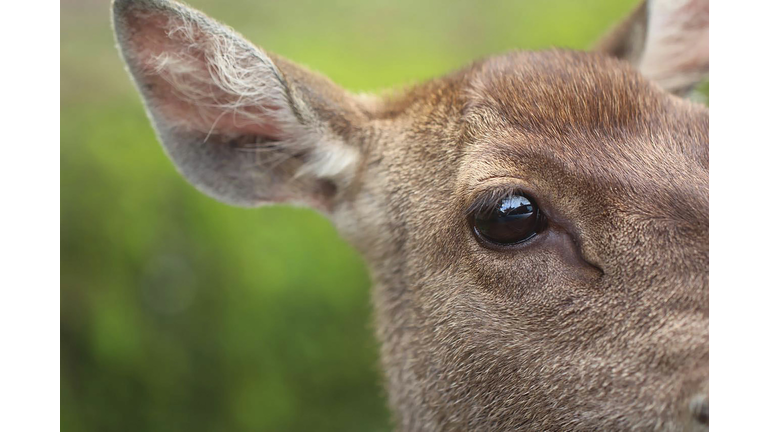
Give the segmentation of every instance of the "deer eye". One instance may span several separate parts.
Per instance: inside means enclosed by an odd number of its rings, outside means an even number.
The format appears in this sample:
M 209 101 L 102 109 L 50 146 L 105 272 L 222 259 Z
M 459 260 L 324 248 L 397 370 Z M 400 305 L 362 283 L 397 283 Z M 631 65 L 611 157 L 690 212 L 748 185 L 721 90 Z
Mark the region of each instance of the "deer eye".
M 476 212 L 469 217 L 474 233 L 480 240 L 497 245 L 511 245 L 524 242 L 543 230 L 546 225 L 546 218 L 532 199 L 524 195 L 513 194 L 506 196 L 489 206 Z

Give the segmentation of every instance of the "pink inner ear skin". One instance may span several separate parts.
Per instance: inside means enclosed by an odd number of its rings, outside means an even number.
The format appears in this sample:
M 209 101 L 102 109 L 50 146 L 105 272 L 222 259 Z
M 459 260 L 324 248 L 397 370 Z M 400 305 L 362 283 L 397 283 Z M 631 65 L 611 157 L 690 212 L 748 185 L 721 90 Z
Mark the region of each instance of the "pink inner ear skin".
M 176 24 L 167 14 L 156 11 L 151 12 L 138 10 L 127 15 L 125 22 L 130 29 L 126 47 L 126 58 L 134 67 L 137 80 L 154 112 L 166 122 L 174 127 L 206 133 L 257 135 L 273 140 L 285 139 L 284 128 L 279 127 L 276 120 L 280 108 L 266 104 L 258 106 L 242 101 L 242 95 L 229 92 L 217 85 L 212 73 L 213 68 L 207 60 L 205 50 L 209 43 L 203 31 L 186 31 L 175 28 Z
M 274 114 L 269 114 L 268 111 L 277 112 L 277 108 L 267 106 L 263 107 L 251 107 L 241 108 L 237 111 L 224 112 L 214 124 L 206 128 L 205 132 L 220 133 L 235 133 L 247 135 L 256 135 L 275 141 L 287 138 L 287 134 L 273 123 L 260 123 L 253 120 L 256 117 L 267 119 L 273 118 Z M 248 112 L 248 115 L 241 115 L 244 110 Z

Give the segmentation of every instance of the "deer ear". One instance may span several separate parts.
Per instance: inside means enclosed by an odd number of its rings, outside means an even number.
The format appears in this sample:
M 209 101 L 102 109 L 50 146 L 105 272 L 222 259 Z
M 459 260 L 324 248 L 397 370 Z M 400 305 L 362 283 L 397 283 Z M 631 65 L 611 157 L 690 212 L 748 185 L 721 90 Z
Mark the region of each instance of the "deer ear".
M 113 25 L 120 50 L 143 100 L 159 138 L 168 154 L 182 174 L 200 190 L 217 199 L 234 205 L 251 206 L 276 202 L 300 203 L 328 211 L 354 177 L 359 161 L 360 150 L 354 143 L 355 129 L 363 120 L 353 98 L 328 80 L 254 46 L 233 31 L 198 12 L 175 2 L 160 0 L 116 0 L 113 4 Z
M 645 76 L 655 81 L 668 91 L 680 95 L 686 94 L 708 74 L 709 54 L 709 7 L 708 0 L 648 0 L 642 2 L 633 13 L 604 37 L 597 45 L 595 49 L 629 61 Z

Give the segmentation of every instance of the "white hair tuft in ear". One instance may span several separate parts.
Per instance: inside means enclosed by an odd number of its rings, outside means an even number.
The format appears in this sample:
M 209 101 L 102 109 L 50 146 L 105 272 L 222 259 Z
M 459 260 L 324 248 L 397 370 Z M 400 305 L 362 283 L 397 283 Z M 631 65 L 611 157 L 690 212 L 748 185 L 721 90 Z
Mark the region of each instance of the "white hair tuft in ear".
M 248 129 L 249 125 L 268 126 L 270 130 L 284 130 L 291 127 L 296 120 L 290 109 L 284 83 L 280 77 L 280 73 L 266 54 L 261 50 L 236 37 L 233 31 L 223 26 L 213 25 L 184 13 L 168 17 L 164 30 L 169 41 L 164 49 L 160 50 L 150 47 L 146 64 L 149 73 L 157 75 L 169 84 L 175 97 L 196 108 L 201 122 L 214 129 L 224 116 L 230 115 L 230 121 L 234 126 Z M 183 49 L 167 49 L 167 45 Z M 184 118 L 168 119 L 184 122 Z
M 277 57 L 273 58 L 229 28 L 179 3 L 161 0 L 118 1 L 114 3 L 114 25 L 121 52 L 142 95 L 159 137 L 169 155 L 183 175 L 199 189 L 218 199 L 233 204 L 250 206 L 270 202 L 306 203 L 326 209 L 333 201 L 335 192 L 353 179 L 360 156 L 358 148 L 334 131 L 345 131 L 358 120 L 353 100 L 329 81 Z

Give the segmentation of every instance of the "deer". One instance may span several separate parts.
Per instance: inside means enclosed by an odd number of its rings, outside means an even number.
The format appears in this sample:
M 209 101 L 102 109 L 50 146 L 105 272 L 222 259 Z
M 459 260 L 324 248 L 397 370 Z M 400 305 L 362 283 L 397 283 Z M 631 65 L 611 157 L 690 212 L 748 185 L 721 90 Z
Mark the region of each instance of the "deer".
M 233 30 L 186 5 L 172 0 L 113 0 L 113 25 L 118 47 L 163 148 L 183 177 L 199 190 L 221 202 L 246 208 L 277 204 L 311 207 L 325 216 L 365 260 L 371 275 L 376 334 L 380 347 L 380 365 L 395 428 L 404 431 L 569 430 L 708 430 L 708 237 L 708 107 L 684 97 L 708 74 L 708 1 L 691 0 L 645 0 L 588 52 L 555 48 L 538 51 L 517 50 L 485 58 L 441 77 L 383 94 L 353 94 L 321 75 L 252 44 Z

